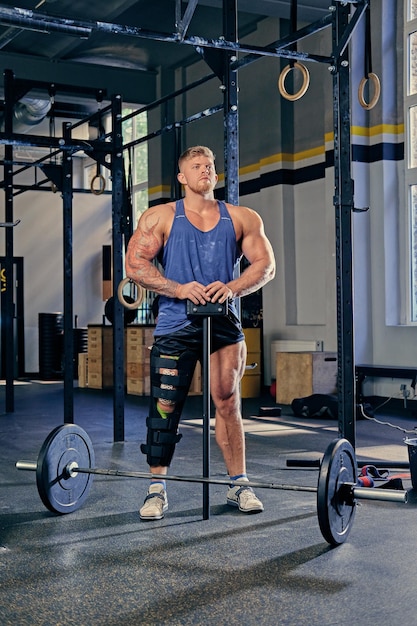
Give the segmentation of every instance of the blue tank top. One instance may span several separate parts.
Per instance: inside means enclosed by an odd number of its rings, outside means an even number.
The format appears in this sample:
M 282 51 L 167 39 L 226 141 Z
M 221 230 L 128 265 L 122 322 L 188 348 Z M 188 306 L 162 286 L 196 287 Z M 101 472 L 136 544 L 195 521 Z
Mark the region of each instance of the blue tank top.
M 220 213 L 220 219 L 214 228 L 207 232 L 203 232 L 194 226 L 185 215 L 183 199 L 176 203 L 176 210 L 170 234 L 164 248 L 161 261 L 165 277 L 182 284 L 194 281 L 207 285 L 217 280 L 228 284 L 233 278 L 235 268 L 241 258 L 241 251 L 236 240 L 236 235 L 232 220 L 224 202 L 218 201 Z M 160 298 L 157 325 L 155 331 L 155 336 L 168 334 L 186 327 L 191 322 L 186 313 L 186 301 L 162 296 Z M 229 307 L 237 315 L 236 307 L 234 301 L 229 301 Z

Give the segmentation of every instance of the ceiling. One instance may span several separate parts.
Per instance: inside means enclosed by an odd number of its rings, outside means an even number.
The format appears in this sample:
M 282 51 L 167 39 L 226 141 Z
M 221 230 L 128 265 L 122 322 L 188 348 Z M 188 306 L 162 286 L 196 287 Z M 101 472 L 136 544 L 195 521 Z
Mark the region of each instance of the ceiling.
M 185 18 L 188 3 L 175 0 L 14 0 L 10 2 L 0 2 L 0 58 L 2 70 L 12 69 L 16 78 L 33 82 L 33 89 L 41 90 L 50 83 L 58 85 L 56 97 L 58 115 L 60 101 L 63 113 L 77 115 L 77 109 L 88 109 L 88 98 L 94 99 L 97 89 L 103 89 L 108 96 L 121 92 L 125 101 L 146 104 L 156 99 L 156 77 L 161 70 L 169 71 L 193 62 L 200 57 L 193 46 L 172 41 L 177 21 Z M 290 19 L 292 0 L 238 0 L 238 25 L 239 39 L 255 30 L 259 21 L 271 16 Z M 218 39 L 223 35 L 222 0 L 198 0 L 185 35 L 189 38 L 198 36 L 204 39 Z M 312 23 L 328 13 L 329 0 L 297 0 L 297 11 L 299 22 Z M 70 24 L 71 20 L 77 25 L 85 23 L 97 26 L 84 38 L 66 31 L 62 24 Z M 125 33 L 126 29 L 102 27 L 106 23 L 132 28 L 129 35 Z M 53 29 L 54 20 L 60 29 Z M 41 27 L 49 32 L 38 32 Z M 25 11 L 17 12 L 16 7 Z M 266 46 L 273 42 L 264 42 Z

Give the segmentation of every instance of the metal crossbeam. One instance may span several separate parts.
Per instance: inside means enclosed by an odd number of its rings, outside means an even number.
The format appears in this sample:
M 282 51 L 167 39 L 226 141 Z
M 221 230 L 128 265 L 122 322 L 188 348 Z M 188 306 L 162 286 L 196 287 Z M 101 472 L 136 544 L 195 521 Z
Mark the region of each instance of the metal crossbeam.
M 88 38 L 94 32 L 104 33 L 108 35 L 126 36 L 165 42 L 189 45 L 194 47 L 211 48 L 238 52 L 251 53 L 259 57 L 263 56 L 308 59 L 313 61 L 329 63 L 329 56 L 311 55 L 288 50 L 273 46 L 269 47 L 256 46 L 223 39 L 209 39 L 199 36 L 183 37 L 178 33 L 169 34 L 144 29 L 137 27 L 107 22 L 91 21 L 68 19 L 57 16 L 51 16 L 33 11 L 14 8 L 0 5 L 0 24 L 30 30 L 45 32 L 56 32 L 75 36 Z

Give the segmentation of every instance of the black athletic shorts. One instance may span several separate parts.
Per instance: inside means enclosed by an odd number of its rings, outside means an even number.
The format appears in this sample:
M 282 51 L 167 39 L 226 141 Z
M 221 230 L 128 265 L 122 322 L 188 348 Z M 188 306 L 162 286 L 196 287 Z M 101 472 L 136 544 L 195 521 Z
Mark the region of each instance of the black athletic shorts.
M 165 335 L 156 336 L 153 344 L 159 348 L 160 354 L 173 355 L 181 354 L 185 350 L 190 350 L 195 352 L 197 359 L 201 360 L 203 353 L 203 318 L 198 317 L 194 317 L 189 325 L 178 331 Z M 211 316 L 211 353 L 215 352 L 225 346 L 237 343 L 244 340 L 244 336 L 240 322 L 230 310 L 227 316 Z

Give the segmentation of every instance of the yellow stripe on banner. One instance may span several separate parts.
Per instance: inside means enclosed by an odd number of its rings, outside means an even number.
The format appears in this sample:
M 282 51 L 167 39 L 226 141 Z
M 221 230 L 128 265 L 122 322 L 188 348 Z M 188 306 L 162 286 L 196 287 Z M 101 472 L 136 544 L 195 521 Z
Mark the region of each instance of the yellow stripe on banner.
M 148 196 L 153 196 L 157 194 L 160 195 L 165 194 L 169 194 L 170 192 L 170 186 L 166 185 L 159 185 L 151 188 L 148 188 Z
M 295 153 L 280 153 L 261 159 L 260 163 L 260 167 L 265 167 L 269 165 L 273 165 L 284 162 L 289 163 L 295 163 L 295 162 L 309 159 L 314 158 L 318 156 L 323 156 L 325 153 L 325 146 L 319 146 L 317 147 Z
M 402 135 L 404 132 L 404 123 L 400 124 L 382 124 L 371 127 L 353 126 L 351 130 L 353 136 L 361 136 L 370 137 L 387 134 L 394 135 Z
M 353 126 L 351 128 L 351 132 L 353 136 L 371 137 L 386 134 L 392 135 L 396 135 L 401 136 L 404 132 L 404 124 L 403 123 L 399 124 L 382 124 L 371 127 Z M 325 134 L 325 142 L 334 142 L 334 132 L 329 132 Z
M 326 154 L 325 153 L 325 148 L 323 145 L 318 147 L 307 150 L 302 151 L 298 153 L 294 154 L 294 161 L 297 161 L 304 160 L 312 158 Z
M 259 171 L 260 167 L 259 162 L 258 163 L 246 166 L 239 168 L 239 173 L 242 177 L 243 176 Z

